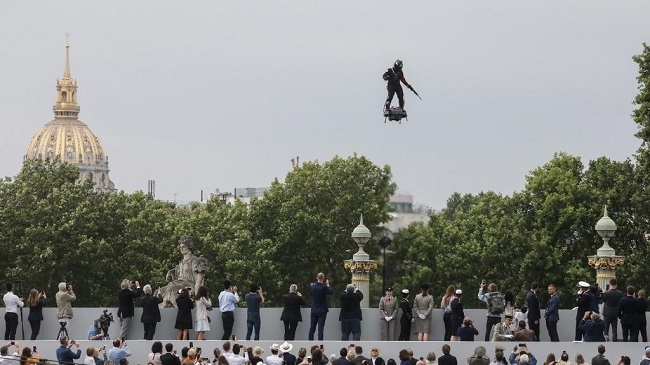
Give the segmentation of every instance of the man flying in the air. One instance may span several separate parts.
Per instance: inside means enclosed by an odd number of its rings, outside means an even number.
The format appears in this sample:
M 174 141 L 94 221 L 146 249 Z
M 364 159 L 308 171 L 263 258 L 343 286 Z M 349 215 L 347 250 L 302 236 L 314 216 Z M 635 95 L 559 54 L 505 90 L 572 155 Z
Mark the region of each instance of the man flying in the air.
M 389 110 L 393 98 L 396 92 L 399 102 L 399 108 L 404 111 L 404 95 L 402 87 L 400 82 L 405 84 L 408 88 L 414 91 L 410 84 L 405 80 L 404 75 L 402 70 L 403 62 L 399 59 L 395 61 L 395 62 L 393 67 L 388 69 L 383 75 L 383 79 L 387 81 L 387 86 L 388 96 L 385 103 L 385 110 Z

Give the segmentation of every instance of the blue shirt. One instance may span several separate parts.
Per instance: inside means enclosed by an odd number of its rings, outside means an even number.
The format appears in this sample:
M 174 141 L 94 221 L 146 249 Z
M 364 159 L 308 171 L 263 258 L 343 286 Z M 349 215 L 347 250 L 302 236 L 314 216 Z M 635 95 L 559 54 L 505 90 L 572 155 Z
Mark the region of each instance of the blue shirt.
M 245 294 L 245 299 L 247 303 L 247 313 L 249 316 L 252 315 L 257 315 L 259 316 L 260 309 L 260 305 L 262 300 L 260 295 L 257 293 L 251 293 L 253 292 Z
M 108 358 L 113 364 L 118 365 L 119 365 L 121 359 L 131 356 L 131 354 L 128 348 L 128 346 L 124 346 L 123 348 L 119 348 L 115 347 L 109 350 L 108 357 Z
M 235 305 L 240 299 L 238 295 L 226 290 L 223 290 L 218 297 L 220 310 L 222 312 L 233 312 L 235 308 Z
M 91 341 L 91 337 L 96 336 L 103 333 L 102 332 L 101 329 L 97 327 L 93 324 L 89 329 L 87 335 L 87 339 Z
M 68 364 L 72 365 L 75 359 L 79 359 L 81 356 L 81 350 L 77 349 L 76 353 L 74 352 L 69 348 L 64 346 L 60 346 L 56 351 L 57 360 L 59 361 L 59 364 Z

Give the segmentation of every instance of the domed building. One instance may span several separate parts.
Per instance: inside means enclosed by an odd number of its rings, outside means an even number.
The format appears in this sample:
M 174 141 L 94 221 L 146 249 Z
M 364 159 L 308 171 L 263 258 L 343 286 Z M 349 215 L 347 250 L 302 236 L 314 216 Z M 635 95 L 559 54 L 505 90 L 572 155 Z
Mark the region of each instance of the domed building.
M 90 180 L 94 182 L 96 191 L 101 192 L 111 192 L 116 190 L 109 176 L 108 158 L 105 154 L 98 138 L 89 127 L 78 119 L 80 108 L 77 102 L 77 81 L 70 76 L 69 45 L 66 41 L 66 53 L 64 74 L 61 80 L 57 79 L 57 99 L 53 107 L 54 119 L 41 128 L 33 137 L 29 145 L 25 158 L 42 159 L 53 159 L 57 157 L 62 161 L 78 166 L 80 173 L 80 180 Z

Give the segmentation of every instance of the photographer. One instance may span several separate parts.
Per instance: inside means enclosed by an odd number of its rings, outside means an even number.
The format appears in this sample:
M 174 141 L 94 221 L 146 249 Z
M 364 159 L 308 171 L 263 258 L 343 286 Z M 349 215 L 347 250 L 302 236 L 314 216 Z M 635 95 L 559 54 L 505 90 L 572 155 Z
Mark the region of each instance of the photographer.
M 92 324 L 88 330 L 87 337 L 88 340 L 99 340 L 103 339 L 104 335 L 102 331 L 100 326 L 99 319 L 95 319 Z
M 142 294 L 139 281 L 129 281 L 128 279 L 124 279 L 121 283 L 121 288 L 118 294 L 118 298 L 119 306 L 117 314 L 120 319 L 121 327 L 119 337 L 121 338 L 127 339 L 128 330 L 131 320 L 134 315 L 134 299 L 140 297 Z
M 157 289 L 154 296 L 152 293 L 152 286 L 148 284 L 142 288 L 145 295 L 141 301 L 142 309 L 141 323 L 143 323 L 144 329 L 144 340 L 152 340 L 156 330 L 157 323 L 161 321 L 161 316 L 159 308 L 159 304 L 164 300 Z
M 473 326 L 473 320 L 469 317 L 465 317 L 463 323 L 463 327 L 459 328 L 457 333 L 461 341 L 474 341 L 475 336 L 479 335 L 479 331 Z
M 127 345 L 126 341 L 122 341 L 121 339 L 114 339 L 113 342 L 113 348 L 110 349 L 108 353 L 108 359 L 114 364 L 120 364 L 120 360 L 124 359 L 132 355 Z
M 31 289 L 27 304 L 30 310 L 28 317 L 28 322 L 30 323 L 31 331 L 31 341 L 36 340 L 38 335 L 40 331 L 40 326 L 43 319 L 42 308 L 47 305 L 47 296 L 43 291 L 39 292 L 35 289 Z
M 234 322 L 234 313 L 235 305 L 240 299 L 236 284 L 234 284 L 229 280 L 224 280 L 224 290 L 220 294 L 218 298 L 220 310 L 222 313 L 222 319 L 224 331 L 222 338 L 224 341 L 229 339 L 231 335 Z
M 24 305 L 23 300 L 13 293 L 14 285 L 13 283 L 7 283 L 6 287 L 7 291 L 3 298 L 5 305 L 6 309 L 5 318 L 6 324 L 6 328 L 4 338 L 6 340 L 15 340 L 15 337 L 18 324 L 18 307 L 22 308 Z
M 515 346 L 513 351 L 509 357 L 509 363 L 512 365 L 537 365 L 537 360 L 533 354 L 529 350 L 524 343 L 520 343 L 518 346 Z
M 72 302 L 76 300 L 76 297 L 74 293 L 72 283 L 68 285 L 64 282 L 62 282 L 57 285 L 59 290 L 55 296 L 58 310 L 57 315 L 59 322 L 67 322 L 73 318 Z
M 56 350 L 56 354 L 59 365 L 74 365 L 74 360 L 80 358 L 81 356 L 80 344 L 74 340 L 70 341 L 67 337 L 64 336 L 60 338 L 60 342 L 61 346 Z M 76 353 L 71 350 L 71 346 L 76 346 Z

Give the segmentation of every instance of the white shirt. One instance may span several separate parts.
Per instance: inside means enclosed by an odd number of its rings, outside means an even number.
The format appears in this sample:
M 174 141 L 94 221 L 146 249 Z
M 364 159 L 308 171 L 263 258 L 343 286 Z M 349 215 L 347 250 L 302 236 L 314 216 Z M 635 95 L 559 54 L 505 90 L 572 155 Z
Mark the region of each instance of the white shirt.
M 227 359 L 229 364 L 230 365 L 245 365 L 246 363 L 246 358 L 238 354 L 233 354 Z
M 24 302 L 20 301 L 19 297 L 14 294 L 13 292 L 9 291 L 3 296 L 3 300 L 5 304 L 6 309 L 6 313 L 7 312 L 17 313 L 17 308 L 20 307 L 24 307 Z
M 284 360 L 277 355 L 271 355 L 266 358 L 266 365 L 282 365 Z

